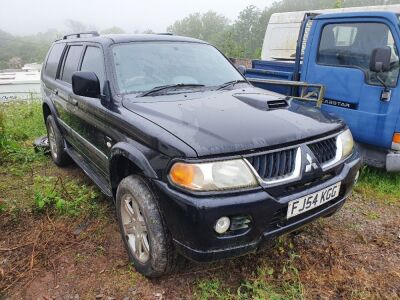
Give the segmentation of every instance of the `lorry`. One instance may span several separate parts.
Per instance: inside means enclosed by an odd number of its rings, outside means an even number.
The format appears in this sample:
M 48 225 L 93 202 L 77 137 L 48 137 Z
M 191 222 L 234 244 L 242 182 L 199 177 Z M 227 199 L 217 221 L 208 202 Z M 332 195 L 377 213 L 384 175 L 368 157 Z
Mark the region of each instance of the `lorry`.
M 355 140 L 366 164 L 391 171 L 400 171 L 400 121 L 399 117 L 400 105 L 400 88 L 398 84 L 399 70 L 399 46 L 400 41 L 399 18 L 400 5 L 384 6 L 385 7 L 354 8 L 349 11 L 322 11 L 303 13 L 302 22 L 298 23 L 299 13 L 289 13 L 286 18 L 284 14 L 272 15 L 265 37 L 261 60 L 252 60 L 252 68 L 245 71 L 247 79 L 255 85 L 261 88 L 301 98 L 313 95 L 322 110 L 340 117 L 347 123 L 353 134 Z M 293 42 L 293 36 L 297 36 L 297 42 Z

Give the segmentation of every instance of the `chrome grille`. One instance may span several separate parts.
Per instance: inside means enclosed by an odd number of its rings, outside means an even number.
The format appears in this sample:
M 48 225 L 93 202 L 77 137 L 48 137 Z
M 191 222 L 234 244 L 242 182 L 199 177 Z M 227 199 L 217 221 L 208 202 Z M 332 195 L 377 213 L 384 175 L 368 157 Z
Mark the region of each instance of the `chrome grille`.
M 333 137 L 328 139 L 320 141 L 310 144 L 308 144 L 308 146 L 311 150 L 320 164 L 323 164 L 335 158 L 336 154 L 337 147 L 336 142 L 336 137 Z
M 247 158 L 248 161 L 253 167 L 262 179 L 267 180 L 281 178 L 288 176 L 292 174 L 295 168 L 295 164 L 296 154 L 298 148 L 292 148 L 279 151 L 264 154 L 248 157 Z

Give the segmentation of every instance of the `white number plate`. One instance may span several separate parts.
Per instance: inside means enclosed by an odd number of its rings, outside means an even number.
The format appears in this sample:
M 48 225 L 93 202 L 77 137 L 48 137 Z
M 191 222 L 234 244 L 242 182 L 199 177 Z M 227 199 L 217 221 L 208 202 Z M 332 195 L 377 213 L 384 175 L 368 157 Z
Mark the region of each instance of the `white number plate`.
M 336 198 L 339 194 L 341 182 L 339 182 L 329 187 L 317 192 L 289 202 L 287 214 L 287 219 L 313 209 L 323 204 Z

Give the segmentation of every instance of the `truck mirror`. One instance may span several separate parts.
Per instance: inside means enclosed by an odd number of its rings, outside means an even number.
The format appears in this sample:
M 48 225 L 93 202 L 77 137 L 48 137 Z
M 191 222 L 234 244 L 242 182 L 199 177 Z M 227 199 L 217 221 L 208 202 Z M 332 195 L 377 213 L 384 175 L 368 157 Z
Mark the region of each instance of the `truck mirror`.
M 378 73 L 386 72 L 390 70 L 391 49 L 390 47 L 384 47 L 380 48 L 375 48 L 372 52 L 370 60 L 370 71 Z
M 77 71 L 73 73 L 72 78 L 72 85 L 73 93 L 81 96 L 95 98 L 99 98 L 100 96 L 100 84 L 99 80 L 97 76 L 94 72 L 89 72 Z

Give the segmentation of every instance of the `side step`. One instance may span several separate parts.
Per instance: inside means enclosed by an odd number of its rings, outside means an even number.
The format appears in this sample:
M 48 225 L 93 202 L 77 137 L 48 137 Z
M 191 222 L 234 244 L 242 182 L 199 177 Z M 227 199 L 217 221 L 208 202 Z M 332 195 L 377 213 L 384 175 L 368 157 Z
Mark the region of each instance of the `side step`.
M 108 198 L 113 198 L 112 192 L 107 181 L 95 171 L 93 169 L 86 161 L 84 157 L 79 153 L 72 148 L 67 146 L 66 147 L 65 149 L 68 154 L 74 161 L 84 172 L 100 189 Z

